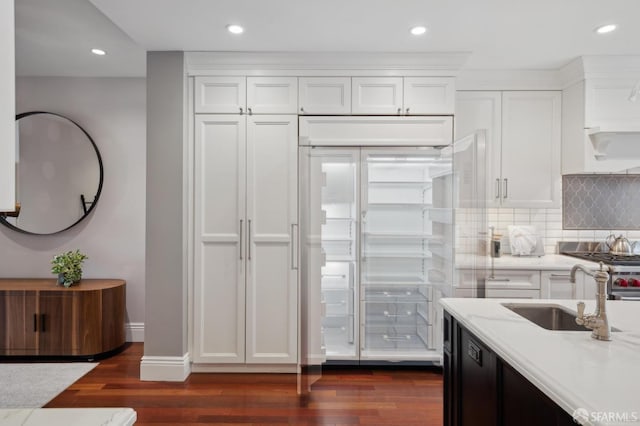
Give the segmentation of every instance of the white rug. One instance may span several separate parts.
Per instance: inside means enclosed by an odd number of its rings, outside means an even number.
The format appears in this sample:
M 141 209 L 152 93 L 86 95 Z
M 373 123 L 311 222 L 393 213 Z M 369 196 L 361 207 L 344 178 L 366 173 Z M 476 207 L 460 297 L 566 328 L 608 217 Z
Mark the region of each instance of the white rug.
M 43 406 L 76 381 L 97 366 L 99 363 L 86 363 L 0 363 L 0 408 L 39 408 Z

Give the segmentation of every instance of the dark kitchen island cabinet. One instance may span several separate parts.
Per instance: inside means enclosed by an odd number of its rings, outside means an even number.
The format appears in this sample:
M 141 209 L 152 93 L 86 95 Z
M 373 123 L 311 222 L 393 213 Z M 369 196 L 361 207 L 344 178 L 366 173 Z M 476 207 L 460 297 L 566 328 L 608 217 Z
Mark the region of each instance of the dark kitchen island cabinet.
M 449 313 L 445 311 L 443 327 L 444 335 L 444 426 L 568 426 L 576 424 L 570 415 L 557 405 L 521 375 L 489 349 L 484 343 L 456 321 Z

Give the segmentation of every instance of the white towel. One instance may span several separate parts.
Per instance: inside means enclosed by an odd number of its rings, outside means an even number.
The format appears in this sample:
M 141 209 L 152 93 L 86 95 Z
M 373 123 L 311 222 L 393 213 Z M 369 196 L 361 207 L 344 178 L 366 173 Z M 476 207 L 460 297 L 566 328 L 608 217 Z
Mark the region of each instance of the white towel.
M 538 238 L 536 231 L 535 226 L 519 226 L 512 225 L 508 227 L 511 251 L 512 255 L 519 255 L 523 256 L 530 255 L 535 252 Z

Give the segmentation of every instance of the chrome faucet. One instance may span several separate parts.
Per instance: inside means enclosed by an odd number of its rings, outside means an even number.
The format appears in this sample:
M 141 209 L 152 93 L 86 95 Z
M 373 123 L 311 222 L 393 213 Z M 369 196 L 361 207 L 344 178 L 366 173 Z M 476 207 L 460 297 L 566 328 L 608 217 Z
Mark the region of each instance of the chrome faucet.
M 609 273 L 604 269 L 604 264 L 600 261 L 600 269 L 594 273 L 582 265 L 578 264 L 574 265 L 571 271 L 570 278 L 571 283 L 575 283 L 575 276 L 578 269 L 590 276 L 595 278 L 597 285 L 597 298 L 596 313 L 584 315 L 585 303 L 581 301 L 577 303 L 578 314 L 576 321 L 577 324 L 582 325 L 593 330 L 591 337 L 598 340 L 611 341 L 611 328 L 609 324 L 606 309 L 606 284 L 609 279 Z

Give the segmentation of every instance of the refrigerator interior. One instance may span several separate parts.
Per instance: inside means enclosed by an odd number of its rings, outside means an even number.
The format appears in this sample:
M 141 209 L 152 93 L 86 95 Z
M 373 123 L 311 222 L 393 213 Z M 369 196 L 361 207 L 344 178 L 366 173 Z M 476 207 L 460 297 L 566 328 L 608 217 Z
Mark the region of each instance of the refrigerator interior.
M 389 149 L 385 150 L 363 149 L 361 153 L 361 242 L 360 301 L 361 327 L 360 358 L 364 360 L 428 359 L 436 348 L 434 328 L 436 310 L 435 297 L 450 278 L 453 266 L 451 160 L 440 157 L 440 151 L 433 149 Z
M 431 361 L 439 359 L 435 329 L 437 298 L 443 287 L 451 285 L 453 250 L 453 230 L 451 174 L 451 160 L 442 156 L 440 150 L 431 148 L 348 148 L 305 147 L 301 149 L 301 163 L 304 167 L 306 202 L 301 211 L 307 225 L 302 231 L 306 259 L 303 263 L 305 280 L 310 283 L 318 282 L 321 311 L 319 321 L 321 325 L 320 342 L 329 361 Z

